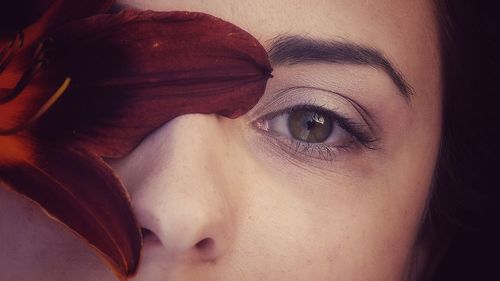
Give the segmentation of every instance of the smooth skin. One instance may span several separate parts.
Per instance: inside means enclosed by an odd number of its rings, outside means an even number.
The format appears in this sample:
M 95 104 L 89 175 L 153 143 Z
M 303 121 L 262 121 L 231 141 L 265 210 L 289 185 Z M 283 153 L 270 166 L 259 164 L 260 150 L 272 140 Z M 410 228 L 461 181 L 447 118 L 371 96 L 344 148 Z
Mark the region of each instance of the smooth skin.
M 179 1 L 155 0 L 143 1 L 123 0 L 122 5 L 140 9 L 200 11 L 220 17 L 245 29 L 269 49 L 278 36 L 301 36 L 316 40 L 348 42 L 378 50 L 398 71 L 412 89 L 411 98 L 404 98 L 387 73 L 374 66 L 317 62 L 274 65 L 274 72 L 263 98 L 250 112 L 234 120 L 214 115 L 189 114 L 177 117 L 148 136 L 132 153 L 121 159 L 109 160 L 130 192 L 134 211 L 146 234 L 143 255 L 137 276 L 132 280 L 267 280 L 406 280 L 414 268 L 414 259 L 424 250 L 417 238 L 431 189 L 441 134 L 441 85 L 439 47 L 436 17 L 432 1 L 408 0 L 374 0 L 284 1 L 187 0 Z M 86 246 L 61 226 L 47 218 L 37 207 L 18 195 L 0 189 L 0 271 L 11 280 L 113 280 L 113 276 Z M 268 115 L 295 105 L 310 104 L 321 106 L 361 124 L 365 121 L 345 97 L 366 109 L 372 118 L 368 121 L 377 140 L 375 150 L 354 143 L 348 148 L 338 146 L 348 135 L 338 127 L 334 129 L 331 144 L 338 145 L 325 150 L 322 145 L 303 149 L 304 144 L 292 142 L 281 125 L 286 115 L 278 117 Z M 297 91 L 282 91 L 293 88 Z

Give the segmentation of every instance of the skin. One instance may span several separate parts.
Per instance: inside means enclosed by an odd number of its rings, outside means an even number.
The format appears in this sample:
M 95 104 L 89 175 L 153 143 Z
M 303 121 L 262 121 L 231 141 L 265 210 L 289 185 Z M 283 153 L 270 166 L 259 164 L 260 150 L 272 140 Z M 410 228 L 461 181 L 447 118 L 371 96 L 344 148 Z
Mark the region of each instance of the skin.
M 347 41 L 377 49 L 396 67 L 414 91 L 411 100 L 404 99 L 390 78 L 378 68 L 347 64 L 310 63 L 293 65 L 276 65 L 264 97 L 249 113 L 233 120 L 214 115 L 189 114 L 177 117 L 150 135 L 126 158 L 110 161 L 130 192 L 134 210 L 142 227 L 151 231 L 146 235 L 141 265 L 136 280 L 406 280 L 421 247 L 416 238 L 425 210 L 439 147 L 441 119 L 441 83 L 437 33 L 434 11 L 431 1 L 386 0 L 368 1 L 339 0 L 331 1 L 273 1 L 200 1 L 195 0 L 173 1 L 160 0 L 140 1 L 124 0 L 122 4 L 141 9 L 198 11 L 212 14 L 235 24 L 248 31 L 267 48 L 278 35 L 302 35 L 314 39 Z M 63 227 L 47 218 L 39 208 L 18 195 L 0 189 L 0 249 L 0 271 L 12 280 L 113 280 L 113 276 L 90 250 Z M 373 116 L 374 134 L 378 139 L 376 149 L 368 149 L 360 145 L 350 149 L 333 148 L 335 158 L 328 160 L 315 158 L 292 149 L 259 126 L 265 123 L 264 116 L 292 105 L 317 102 L 359 122 L 363 120 L 345 100 L 326 91 L 339 92 L 361 105 Z M 276 101 L 280 90 L 298 86 L 318 89 L 287 94 Z

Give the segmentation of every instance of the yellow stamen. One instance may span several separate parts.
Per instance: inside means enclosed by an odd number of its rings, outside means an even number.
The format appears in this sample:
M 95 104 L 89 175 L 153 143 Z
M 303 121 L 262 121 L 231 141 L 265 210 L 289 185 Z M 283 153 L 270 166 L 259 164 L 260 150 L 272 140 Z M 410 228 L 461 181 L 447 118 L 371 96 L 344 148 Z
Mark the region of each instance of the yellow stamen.
M 42 115 L 48 111 L 53 105 L 62 95 L 66 91 L 72 79 L 67 76 L 62 84 L 57 90 L 40 108 L 29 120 L 15 127 L 7 129 L 0 129 L 0 135 L 9 135 L 14 134 L 24 129 L 32 123 L 39 119 Z

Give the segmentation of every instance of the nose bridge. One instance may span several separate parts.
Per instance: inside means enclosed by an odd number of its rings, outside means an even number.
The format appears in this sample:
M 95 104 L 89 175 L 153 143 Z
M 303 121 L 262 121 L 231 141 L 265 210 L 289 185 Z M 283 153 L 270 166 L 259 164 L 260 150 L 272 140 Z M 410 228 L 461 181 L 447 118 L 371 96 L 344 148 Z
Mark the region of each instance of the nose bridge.
M 178 117 L 173 120 L 149 137 L 144 146 L 154 153 L 144 153 L 141 161 L 153 161 L 148 164 L 152 167 L 146 170 L 139 185 L 132 194 L 132 201 L 139 220 L 143 227 L 149 229 L 159 238 L 169 255 L 182 256 L 193 254 L 204 259 L 212 259 L 221 254 L 227 246 L 229 234 L 231 227 L 231 211 L 225 192 L 227 185 L 224 174 L 225 170 L 217 164 L 216 158 L 224 153 L 224 140 L 216 115 L 191 114 Z
M 151 172 L 157 175 L 161 175 L 173 182 L 182 181 L 185 186 L 183 190 L 195 187 L 187 182 L 208 181 L 213 180 L 209 175 L 213 170 L 217 155 L 219 153 L 220 143 L 223 142 L 219 133 L 220 129 L 217 123 L 217 118 L 212 115 L 190 114 L 178 117 L 173 120 L 163 127 L 151 137 L 151 145 L 154 149 L 148 160 L 152 160 L 155 167 Z M 196 177 L 189 176 L 196 174 Z

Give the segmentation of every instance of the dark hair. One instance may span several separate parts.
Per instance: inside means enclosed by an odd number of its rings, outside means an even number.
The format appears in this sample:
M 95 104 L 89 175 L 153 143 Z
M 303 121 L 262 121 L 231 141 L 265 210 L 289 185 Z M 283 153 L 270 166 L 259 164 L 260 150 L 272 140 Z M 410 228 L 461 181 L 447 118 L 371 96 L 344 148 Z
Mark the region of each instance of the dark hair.
M 429 241 L 430 249 L 429 260 L 421 280 L 500 280 L 498 268 L 500 264 L 500 192 L 498 181 L 500 162 L 499 138 L 500 134 L 497 114 L 500 114 L 498 82 L 500 82 L 500 23 L 494 1 L 452 0 L 436 0 L 438 21 L 440 29 L 443 84 L 443 124 L 441 149 L 435 176 L 434 186 L 429 203 L 429 210 L 423 229 L 421 238 Z

